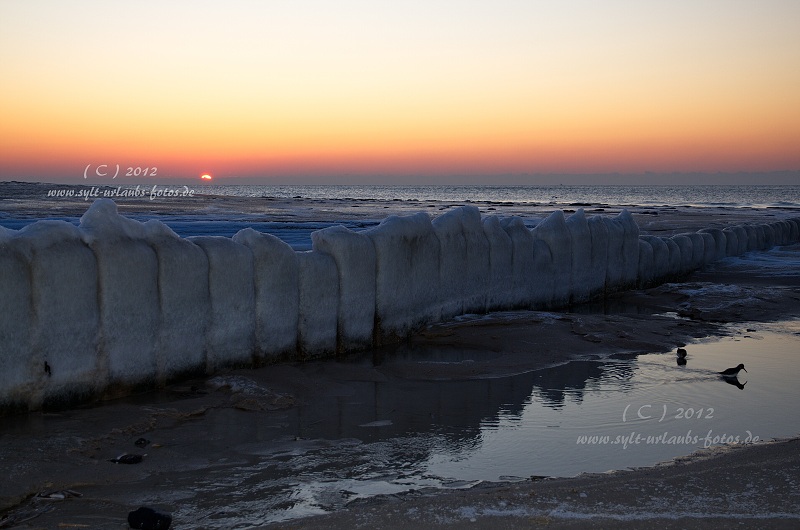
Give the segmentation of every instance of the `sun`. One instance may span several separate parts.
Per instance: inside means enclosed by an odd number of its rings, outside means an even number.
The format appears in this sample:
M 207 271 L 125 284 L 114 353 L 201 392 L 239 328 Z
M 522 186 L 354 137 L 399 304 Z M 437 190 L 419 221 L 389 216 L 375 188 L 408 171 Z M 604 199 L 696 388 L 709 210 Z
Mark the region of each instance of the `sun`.
M 203 174 L 200 178 L 203 180 L 212 180 L 212 176 L 209 174 Z

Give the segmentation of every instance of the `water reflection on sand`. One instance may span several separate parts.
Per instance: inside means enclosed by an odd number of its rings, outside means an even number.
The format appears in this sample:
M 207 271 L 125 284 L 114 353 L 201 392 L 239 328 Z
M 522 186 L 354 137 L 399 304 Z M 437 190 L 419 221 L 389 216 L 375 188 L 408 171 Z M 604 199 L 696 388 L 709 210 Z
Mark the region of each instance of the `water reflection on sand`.
M 653 354 L 602 360 L 575 361 L 559 366 L 505 377 L 458 381 L 401 380 L 349 381 L 339 397 L 314 399 L 286 412 L 279 425 L 266 426 L 243 418 L 236 410 L 220 410 L 209 418 L 220 436 L 235 428 L 249 441 L 231 446 L 231 454 L 244 458 L 243 462 L 218 467 L 200 477 L 190 475 L 199 509 L 210 502 L 226 513 L 219 516 L 229 521 L 231 502 L 239 515 L 250 513 L 273 520 L 296 517 L 338 508 L 357 498 L 432 488 L 463 488 L 484 481 L 523 480 L 535 476 L 565 476 L 654 464 L 710 445 L 796 435 L 800 429 L 800 410 L 783 408 L 785 402 L 797 402 L 800 392 L 791 374 L 800 374 L 800 357 L 796 356 L 800 325 L 797 321 L 759 327 L 757 332 L 734 330 L 733 337 L 690 345 L 686 366 L 678 366 L 673 354 Z M 717 370 L 743 358 L 752 366 L 744 392 L 720 380 Z M 461 350 L 448 353 L 440 349 L 434 354 L 435 362 L 470 363 L 469 355 Z M 396 358 L 383 358 L 381 363 L 408 362 L 410 354 L 422 363 L 432 362 L 423 351 L 400 351 Z M 320 365 L 299 367 L 311 378 L 320 378 Z

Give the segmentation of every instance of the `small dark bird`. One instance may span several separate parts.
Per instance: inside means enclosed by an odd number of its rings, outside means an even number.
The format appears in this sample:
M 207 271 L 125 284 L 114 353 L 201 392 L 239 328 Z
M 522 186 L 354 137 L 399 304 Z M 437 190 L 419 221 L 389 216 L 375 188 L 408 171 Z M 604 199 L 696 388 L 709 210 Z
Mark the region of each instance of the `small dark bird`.
M 736 377 L 740 370 L 747 372 L 743 364 L 739 364 L 738 366 L 733 368 L 729 368 L 721 372 L 719 372 L 721 376 L 726 377 Z
M 683 348 L 678 348 L 677 351 L 677 357 L 683 359 L 681 358 L 685 358 L 687 355 L 687 351 Z
M 51 368 L 47 361 L 45 361 L 44 364 L 44 370 L 47 376 L 52 376 L 52 373 Z

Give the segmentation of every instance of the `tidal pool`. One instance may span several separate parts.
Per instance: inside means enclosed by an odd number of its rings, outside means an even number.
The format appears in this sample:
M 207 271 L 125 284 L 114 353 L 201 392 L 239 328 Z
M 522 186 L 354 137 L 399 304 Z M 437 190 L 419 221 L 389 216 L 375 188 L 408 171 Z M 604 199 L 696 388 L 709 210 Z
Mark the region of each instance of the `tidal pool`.
M 800 432 L 800 408 L 785 405 L 800 399 L 796 378 L 800 371 L 800 321 L 736 326 L 731 337 L 689 343 L 686 365 L 679 365 L 674 353 L 575 361 L 551 368 L 504 377 L 461 381 L 349 381 L 351 392 L 325 402 L 309 401 L 287 412 L 281 423 L 271 427 L 243 426 L 236 412 L 220 410 L 214 421 L 220 430 L 245 429 L 247 441 L 230 447 L 229 461 L 209 470 L 200 477 L 189 472 L 191 495 L 181 503 L 181 517 L 214 507 L 205 525 L 216 519 L 243 527 L 327 512 L 360 498 L 436 488 L 467 488 L 484 481 L 513 481 L 648 466 L 702 449 L 727 443 L 749 443 L 796 435 Z M 424 351 L 400 352 L 403 363 L 414 357 L 421 363 L 470 363 L 470 353 L 438 350 L 427 357 Z M 747 368 L 736 380 L 723 380 L 717 372 L 743 362 Z M 391 363 L 398 360 L 390 355 L 380 362 Z
M 0 421 L 0 467 L 8 468 L 9 484 L 25 479 L 79 490 L 85 497 L 58 504 L 58 520 L 75 521 L 98 528 L 117 528 L 120 516 L 142 504 L 162 507 L 186 528 L 250 528 L 337 510 L 356 500 L 381 495 L 410 495 L 444 489 L 468 488 L 483 482 L 534 480 L 651 465 L 719 444 L 758 442 L 800 433 L 799 388 L 796 380 L 800 372 L 800 321 L 796 321 L 731 325 L 728 337 L 701 340 L 687 345 L 686 365 L 679 365 L 674 353 L 619 355 L 573 361 L 553 367 L 504 376 L 454 380 L 413 379 L 387 376 L 394 364 L 429 366 L 439 364 L 469 365 L 491 353 L 441 348 L 434 350 L 406 347 L 378 356 L 364 355 L 341 360 L 265 368 L 276 373 L 291 373 L 299 392 L 295 404 L 262 411 L 248 407 L 249 399 L 222 406 L 220 399 L 272 396 L 271 391 L 246 370 L 210 379 L 209 392 L 178 397 L 174 390 L 128 398 L 101 406 L 54 413 L 5 418 Z M 138 450 L 132 443 L 140 434 L 152 441 L 142 464 L 128 467 L 107 462 L 121 452 Z M 736 380 L 723 380 L 717 372 L 743 362 L 746 368 Z

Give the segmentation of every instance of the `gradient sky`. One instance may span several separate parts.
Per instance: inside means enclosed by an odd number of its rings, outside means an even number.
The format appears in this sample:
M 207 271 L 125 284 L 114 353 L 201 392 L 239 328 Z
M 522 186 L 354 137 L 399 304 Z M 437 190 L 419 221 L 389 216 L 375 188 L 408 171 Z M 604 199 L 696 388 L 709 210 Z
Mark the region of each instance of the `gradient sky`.
M 404 182 L 425 177 L 437 182 L 516 180 L 524 183 L 528 175 L 561 174 L 800 171 L 800 2 L 796 0 L 563 0 L 289 1 L 63 1 L 1 0 L 0 5 L 0 178 L 82 182 L 86 165 L 158 167 L 158 176 L 197 178 L 208 171 L 218 184 L 233 176 L 261 176 L 268 182 Z

